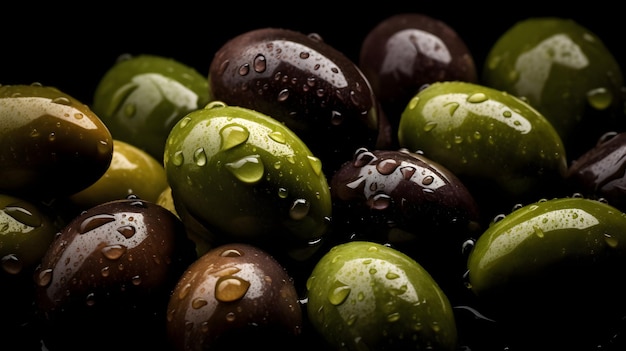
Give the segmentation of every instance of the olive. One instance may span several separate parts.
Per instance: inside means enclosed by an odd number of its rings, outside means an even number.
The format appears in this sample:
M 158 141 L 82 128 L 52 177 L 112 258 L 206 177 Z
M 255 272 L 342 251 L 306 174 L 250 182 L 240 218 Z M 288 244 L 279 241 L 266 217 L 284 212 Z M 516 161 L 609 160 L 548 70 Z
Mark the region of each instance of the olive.
M 303 318 L 302 311 L 293 281 L 283 266 L 267 252 L 249 244 L 237 243 L 229 243 L 209 250 L 191 265 L 182 275 L 171 296 L 167 310 L 167 330 L 170 342 L 174 350 L 233 350 L 275 347 L 289 349 L 293 349 L 302 331 Z
M 465 42 L 451 26 L 436 18 L 420 13 L 401 13 L 385 18 L 368 32 L 360 47 L 359 66 L 371 84 L 372 88 L 394 129 L 398 126 L 401 114 L 407 104 L 423 85 L 439 81 L 453 81 L 457 80 L 478 83 L 478 75 L 474 59 Z
M 600 340 L 605 340 L 612 336 L 613 328 L 626 314 L 626 274 L 626 214 L 607 204 L 596 200 L 579 197 L 565 197 L 541 200 L 524 206 L 512 212 L 493 224 L 477 239 L 468 259 L 468 279 L 471 290 L 478 298 L 485 314 L 501 323 L 513 343 L 522 344 L 528 349 L 589 349 Z M 527 331 L 530 325 L 533 332 Z
M 109 128 L 114 138 L 132 144 L 145 151 L 158 161 L 162 163 L 165 142 L 170 130 L 178 120 L 189 112 L 202 107 L 209 101 L 208 79 L 194 68 L 172 58 L 155 55 L 142 54 L 136 56 L 122 55 L 114 65 L 108 69 L 97 85 L 93 99 L 93 109 Z
M 446 295 L 429 273 L 417 262 L 400 251 L 377 243 L 365 241 L 352 241 L 334 246 L 317 263 L 307 281 L 307 315 L 313 326 L 325 339 L 332 348 L 339 350 L 405 350 L 412 349 L 457 350 L 458 339 L 456 323 L 450 302 Z
M 8 85 L 0 86 L 0 190 L 21 197 L 31 197 L 36 199 L 63 197 L 84 189 L 99 179 L 109 167 L 113 152 L 112 136 L 104 123 L 88 106 L 56 88 L 39 84 L 30 85 Z
M 566 152 L 560 137 L 550 122 L 539 112 L 527 103 L 505 92 L 473 83 L 456 81 L 433 83 L 416 94 L 408 104 L 402 115 L 398 132 L 400 146 L 413 151 L 421 151 L 425 156 L 447 168 L 461 180 L 474 196 L 486 218 L 491 217 L 503 207 L 511 208 L 518 203 L 525 203 L 540 197 L 548 197 L 559 192 L 567 169 Z
M 165 315 L 171 292 L 182 273 L 196 258 L 195 249 L 192 242 L 186 237 L 184 225 L 176 216 L 166 209 L 153 203 L 131 197 L 101 204 L 84 211 L 65 227 L 50 245 L 35 273 L 37 314 L 40 318 L 43 331 L 43 341 L 48 350 L 74 350 L 79 349 L 102 350 L 136 350 L 140 348 L 160 349 L 165 341 Z
M 212 99 L 221 101 L 232 106 L 246 107 L 268 115 L 282 122 L 299 136 L 324 163 L 326 173 L 331 174 L 341 162 L 349 160 L 354 149 L 358 147 L 384 148 L 390 141 L 391 135 L 386 118 L 366 78 L 356 64 L 342 53 L 327 43 L 317 33 L 307 34 L 291 30 L 275 28 L 261 28 L 245 32 L 229 40 L 215 53 L 210 65 L 208 77 Z
M 197 232 L 212 246 L 238 241 L 254 244 L 274 255 L 285 256 L 299 260 L 306 260 L 318 249 L 328 230 L 331 213 L 331 198 L 326 177 L 322 170 L 321 160 L 312 154 L 305 143 L 281 122 L 257 111 L 242 107 L 230 106 L 215 100 L 202 109 L 191 112 L 177 123 L 168 137 L 164 157 L 164 164 L 176 211 L 185 224 L 197 228 Z
M 619 63 L 598 35 L 572 19 L 555 17 L 531 17 L 516 23 L 501 35 L 488 52 L 482 72 L 482 83 L 524 99 L 543 114 L 553 125 L 563 140 L 570 161 L 576 158 L 593 146 L 598 138 L 605 132 L 625 128 L 626 124 L 623 108 L 623 74 Z
M 573 161 L 568 170 L 567 176 L 567 180 L 573 192 L 581 193 L 584 197 L 607 200 L 608 203 L 622 211 L 626 211 L 626 198 L 625 194 L 626 186 L 626 178 L 624 173 L 626 156 L 626 132 L 608 132 L 599 139 L 597 144 L 589 150 Z
M 369 150 L 362 148 L 355 152 L 353 160 L 344 164 L 333 176 L 330 183 L 333 206 L 333 238 L 342 237 L 346 240 L 366 240 L 388 245 L 399 250 L 420 262 L 432 275 L 442 279 L 463 276 L 466 258 L 461 251 L 463 242 L 479 233 L 480 225 L 479 209 L 472 195 L 456 176 L 443 166 L 419 154 L 403 150 Z M 454 268 L 460 268 L 456 273 Z
M 167 179 L 163 165 L 153 157 L 145 151 L 132 144 L 127 143 L 114 138 L 113 142 L 114 146 L 112 160 L 108 168 L 101 178 L 87 188 L 70 196 L 70 200 L 79 207 L 85 209 L 103 203 L 115 200 L 124 199 L 131 195 L 135 196 L 147 201 L 156 202 L 161 194 L 168 186 Z

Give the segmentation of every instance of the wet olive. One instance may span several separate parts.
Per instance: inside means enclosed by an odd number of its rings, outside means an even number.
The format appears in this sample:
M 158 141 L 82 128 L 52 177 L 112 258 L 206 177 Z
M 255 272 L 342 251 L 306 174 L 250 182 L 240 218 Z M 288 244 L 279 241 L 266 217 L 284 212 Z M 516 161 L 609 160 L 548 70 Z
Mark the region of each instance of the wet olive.
M 567 180 L 573 192 L 577 192 L 582 194 L 586 197 L 606 200 L 613 206 L 623 211 L 626 211 L 626 177 L 624 171 L 626 168 L 626 132 L 610 132 L 601 137 L 595 146 L 573 161 L 568 170 L 567 176 Z
M 464 271 L 466 257 L 461 254 L 462 243 L 477 233 L 480 228 L 480 219 L 478 206 L 469 191 L 454 174 L 444 167 L 421 155 L 404 150 L 369 150 L 362 148 L 355 152 L 353 160 L 344 164 L 333 176 L 330 183 L 333 206 L 333 238 L 343 236 L 344 240 L 367 240 L 389 245 L 414 258 L 432 274 L 440 278 L 461 277 Z
M 93 98 L 93 109 L 109 128 L 114 138 L 132 144 L 145 151 L 158 161 L 162 162 L 165 142 L 170 130 L 178 120 L 189 112 L 202 107 L 209 102 L 209 91 L 207 78 L 190 66 L 169 57 L 143 54 L 135 56 L 123 55 L 105 74 L 98 83 Z
M 324 337 L 331 347 L 342 350 L 404 350 L 413 349 L 456 350 L 458 340 L 456 323 L 450 301 L 428 272 L 418 263 L 400 251 L 377 243 L 362 241 L 353 241 L 335 246 L 319 260 L 307 281 L 307 315 L 315 329 Z
M 145 151 L 133 145 L 114 138 L 113 143 L 114 147 L 112 159 L 108 169 L 101 178 L 87 188 L 70 196 L 70 200 L 79 207 L 85 209 L 106 202 L 122 199 L 132 195 L 151 202 L 156 202 L 160 195 L 168 186 L 167 179 L 163 165 Z
M 352 151 L 358 147 L 386 147 L 391 137 L 386 118 L 379 108 L 379 104 L 367 80 L 356 64 L 341 52 L 325 42 L 316 34 L 306 34 L 286 29 L 272 28 L 262 28 L 243 33 L 229 40 L 215 54 L 210 66 L 208 79 L 213 99 L 222 101 L 229 105 L 249 108 L 270 116 L 282 122 L 302 139 L 316 155 L 324 161 L 325 172 L 330 175 L 340 163 L 351 158 Z
M 612 328 L 626 313 L 626 231 L 626 214 L 605 203 L 580 197 L 569 197 L 538 201 L 516 210 L 491 226 L 477 239 L 468 259 L 469 285 L 472 291 L 478 298 L 485 314 L 503 324 L 512 342 L 523 344 L 529 349 L 590 349 L 594 344 L 611 336 Z M 527 332 L 530 325 L 533 332 Z
M 516 23 L 501 35 L 489 51 L 482 72 L 482 83 L 524 99 L 543 114 L 552 123 L 564 142 L 570 160 L 575 159 L 594 145 L 597 139 L 606 132 L 626 128 L 626 120 L 623 109 L 622 87 L 624 82 L 620 64 L 598 36 L 591 31 L 572 19 L 555 17 L 532 17 Z
M 288 254 L 291 258 L 306 259 L 318 248 L 327 231 L 331 214 L 331 201 L 329 189 L 320 159 L 314 156 L 301 139 L 281 122 L 259 112 L 241 107 L 229 106 L 217 101 L 209 104 L 203 109 L 192 112 L 182 119 L 173 129 L 167 141 L 164 160 L 166 173 L 177 212 L 186 224 L 194 222 L 205 228 L 204 238 L 212 245 L 241 241 L 257 245 L 275 255 Z
M 40 199 L 66 196 L 86 188 L 100 178 L 108 168 L 113 155 L 113 144 L 110 132 L 97 115 L 86 105 L 54 87 L 32 84 L 34 85 L 8 85 L 0 86 L 0 190 L 20 197 L 25 196 Z
M 385 18 L 368 32 L 360 48 L 359 66 L 371 84 L 373 91 L 379 100 L 390 122 L 397 129 L 401 114 L 409 101 L 423 85 L 439 81 L 452 81 L 457 80 L 478 83 L 478 75 L 474 59 L 465 42 L 451 26 L 440 20 L 421 13 L 401 13 Z
M 486 217 L 492 217 L 495 211 L 501 211 L 501 206 L 507 209 L 520 202 L 525 203 L 557 192 L 567 171 L 566 153 L 559 135 L 549 121 L 538 111 L 522 100 L 499 90 L 467 82 L 436 82 L 417 93 L 403 112 L 398 133 L 400 145 L 412 151 L 421 150 L 426 157 L 441 164 L 455 174 L 470 190 Z
M 302 332 L 302 310 L 293 281 L 281 264 L 265 251 L 251 245 L 239 243 L 230 243 L 211 249 L 194 262 L 182 275 L 171 296 L 167 311 L 167 333 L 174 350 L 233 350 L 275 347 L 291 349 Z
M 165 314 L 170 295 L 181 274 L 196 258 L 195 248 L 185 234 L 185 229 L 181 221 L 167 209 L 150 202 L 130 198 L 104 203 L 84 211 L 65 227 L 50 245 L 35 273 L 37 315 L 41 317 L 44 333 L 43 340 L 48 350 L 71 350 L 80 349 L 103 350 L 134 350 L 145 347 L 159 350 L 165 341 Z

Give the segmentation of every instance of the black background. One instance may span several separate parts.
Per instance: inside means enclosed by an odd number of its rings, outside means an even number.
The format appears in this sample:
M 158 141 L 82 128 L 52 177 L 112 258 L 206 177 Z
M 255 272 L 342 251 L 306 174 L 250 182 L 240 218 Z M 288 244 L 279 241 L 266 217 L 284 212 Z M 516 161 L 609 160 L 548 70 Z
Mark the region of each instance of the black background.
M 217 2 L 180 0 L 165 2 L 86 2 L 79 6 L 54 2 L 23 2 L 0 8 L 0 84 L 29 84 L 35 82 L 54 86 L 86 103 L 91 103 L 95 88 L 99 80 L 121 54 L 156 54 L 173 58 L 195 68 L 202 74 L 206 74 L 214 53 L 229 39 L 248 30 L 264 27 L 282 27 L 308 33 L 317 32 L 327 42 L 356 62 L 361 44 L 370 29 L 384 19 L 394 14 L 405 12 L 419 12 L 441 20 L 455 29 L 471 50 L 479 70 L 489 49 L 502 34 L 516 22 L 529 17 L 552 16 L 572 18 L 599 36 L 621 64 L 626 62 L 624 46 L 625 20 L 618 2 L 597 1 L 573 5 L 572 1 L 559 5 L 546 1 L 539 3 L 524 1 L 489 2 L 469 1 L 459 2 L 437 1 L 378 1 L 370 2 L 292 1 L 288 2 L 266 1 L 245 2 L 237 1 Z

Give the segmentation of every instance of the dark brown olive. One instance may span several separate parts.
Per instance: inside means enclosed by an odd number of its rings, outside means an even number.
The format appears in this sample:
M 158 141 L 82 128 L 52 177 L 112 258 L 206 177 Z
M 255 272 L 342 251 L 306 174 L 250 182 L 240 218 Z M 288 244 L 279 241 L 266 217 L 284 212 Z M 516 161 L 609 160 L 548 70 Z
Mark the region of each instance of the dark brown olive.
M 193 244 L 187 237 L 183 224 L 172 212 L 156 204 L 132 198 L 100 204 L 84 212 L 68 224 L 55 239 L 44 256 L 34 278 L 37 285 L 36 306 L 44 327 L 44 343 L 49 350 L 72 350 L 76 349 L 103 350 L 119 350 L 156 349 L 165 343 L 165 313 L 170 294 L 181 274 L 197 258 Z
M 475 83 L 478 82 L 476 65 L 472 55 L 465 42 L 453 28 L 441 20 L 419 13 L 401 13 L 384 19 L 368 32 L 361 46 L 359 60 L 359 66 L 368 79 L 390 122 L 397 127 L 401 114 L 411 99 L 424 85 L 439 81 L 450 81 L 457 80 Z
M 330 183 L 333 206 L 333 235 L 338 240 L 367 240 L 389 245 L 404 252 L 422 264 L 435 276 L 437 271 L 446 270 L 453 266 L 455 261 L 460 264 L 460 275 L 464 270 L 461 244 L 480 229 L 478 207 L 472 195 L 459 179 L 446 168 L 422 155 L 404 150 L 369 150 L 363 148 L 356 150 L 353 160 L 344 164 L 333 176 Z
M 292 30 L 273 28 L 264 28 L 246 32 L 229 40 L 216 53 L 210 65 L 209 84 L 213 100 L 220 100 L 228 105 L 246 107 L 268 115 L 282 122 L 302 139 L 316 156 L 323 161 L 324 171 L 330 174 L 338 164 L 350 159 L 352 151 L 358 147 L 384 147 L 389 143 L 391 135 L 386 118 L 380 109 L 369 83 L 356 64 L 335 48 L 323 41 L 319 35 L 313 34 L 308 35 Z
M 602 136 L 596 145 L 571 163 L 567 175 L 568 184 L 572 187 L 572 191 L 580 193 L 586 197 L 606 200 L 610 204 L 626 212 L 626 132 L 609 132 Z
M 167 310 L 167 331 L 174 350 L 186 351 L 199 350 L 246 350 L 274 348 L 294 349 L 295 342 L 302 331 L 302 310 L 293 281 L 281 264 L 265 251 L 249 244 L 233 243 L 216 247 L 208 251 L 190 266 L 182 276 L 172 294 Z
M 0 86 L 0 190 L 20 196 L 25 195 L 39 198 L 65 196 L 79 191 L 89 186 L 101 177 L 109 167 L 113 153 L 113 144 L 110 132 L 97 115 L 87 105 L 51 86 L 33 85 L 10 85 Z

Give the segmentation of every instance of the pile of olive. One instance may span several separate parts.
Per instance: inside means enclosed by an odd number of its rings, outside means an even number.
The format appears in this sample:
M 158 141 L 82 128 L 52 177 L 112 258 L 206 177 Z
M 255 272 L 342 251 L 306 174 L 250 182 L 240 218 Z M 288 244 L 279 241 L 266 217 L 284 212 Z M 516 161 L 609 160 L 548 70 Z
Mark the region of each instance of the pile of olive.
M 0 272 L 3 342 L 20 344 L 24 350 L 220 350 L 281 345 L 286 348 L 353 350 L 541 350 L 545 349 L 616 350 L 624 347 L 626 228 L 624 185 L 626 120 L 621 65 L 598 35 L 569 18 L 534 17 L 513 24 L 480 59 L 449 24 L 418 12 L 390 16 L 370 27 L 360 44 L 358 57 L 351 57 L 319 34 L 265 26 L 235 33 L 213 53 L 205 74 L 175 58 L 153 54 L 123 55 L 101 76 L 89 100 L 79 100 L 57 85 L 0 82 Z

